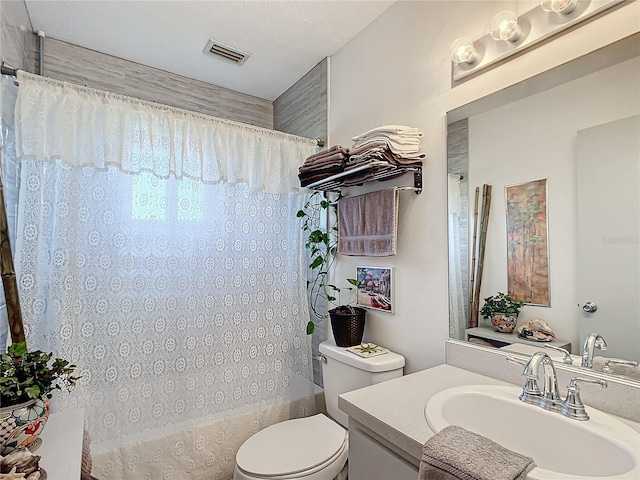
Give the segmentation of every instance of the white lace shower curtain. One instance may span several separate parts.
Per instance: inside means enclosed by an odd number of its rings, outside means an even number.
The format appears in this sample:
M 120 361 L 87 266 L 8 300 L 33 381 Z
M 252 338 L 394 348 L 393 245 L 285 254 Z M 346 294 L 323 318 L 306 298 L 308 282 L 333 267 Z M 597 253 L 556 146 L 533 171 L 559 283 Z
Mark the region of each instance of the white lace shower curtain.
M 16 106 L 16 145 L 20 174 L 16 261 L 28 346 L 50 351 L 77 364 L 83 378 L 72 395 L 56 394 L 56 408 L 85 407 L 97 455 L 94 473 L 100 479 L 165 479 L 230 478 L 238 446 L 251 434 L 272 422 L 309 413 L 311 388 L 311 348 L 305 328 L 308 319 L 304 249 L 296 214 L 305 197 L 287 192 L 297 190 L 297 165 L 315 150 L 313 141 L 23 74 Z

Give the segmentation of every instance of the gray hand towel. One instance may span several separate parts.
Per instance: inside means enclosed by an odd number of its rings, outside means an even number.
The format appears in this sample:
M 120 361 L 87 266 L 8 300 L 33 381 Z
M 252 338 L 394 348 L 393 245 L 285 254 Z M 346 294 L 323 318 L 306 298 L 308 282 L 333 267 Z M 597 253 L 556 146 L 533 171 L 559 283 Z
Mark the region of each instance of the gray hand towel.
M 533 459 L 512 451 L 487 438 L 458 426 L 453 425 L 447 427 L 429 439 L 424 445 L 422 455 L 419 472 L 419 480 L 524 480 L 527 474 L 536 466 Z
M 338 204 L 339 235 L 338 242 L 338 253 L 343 255 L 358 256 L 390 256 L 396 254 L 397 223 L 398 215 L 398 192 L 394 189 L 386 189 L 357 196 L 342 198 Z

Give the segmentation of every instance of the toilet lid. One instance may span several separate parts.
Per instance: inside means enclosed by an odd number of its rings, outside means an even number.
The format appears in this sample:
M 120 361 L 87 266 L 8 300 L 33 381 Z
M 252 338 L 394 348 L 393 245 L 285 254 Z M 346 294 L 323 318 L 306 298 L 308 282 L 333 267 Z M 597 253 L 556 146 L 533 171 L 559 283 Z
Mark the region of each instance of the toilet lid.
M 346 431 L 340 426 L 322 414 L 309 417 L 291 420 L 275 424 L 260 431 L 247 440 L 241 447 L 237 453 L 236 460 L 238 467 L 250 474 L 258 476 L 281 476 L 309 470 L 325 462 L 337 453 L 344 444 Z

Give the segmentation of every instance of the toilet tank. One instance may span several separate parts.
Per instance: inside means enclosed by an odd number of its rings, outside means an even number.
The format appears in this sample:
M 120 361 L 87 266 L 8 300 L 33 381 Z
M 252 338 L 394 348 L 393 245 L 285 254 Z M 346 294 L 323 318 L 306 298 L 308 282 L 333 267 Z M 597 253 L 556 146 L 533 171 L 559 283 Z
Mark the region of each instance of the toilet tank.
M 320 344 L 319 349 L 324 358 L 322 362 L 324 393 L 327 411 L 332 418 L 347 428 L 348 416 L 338 409 L 338 396 L 343 393 L 379 383 L 402 376 L 405 363 L 404 356 L 391 352 L 367 358 L 362 357 L 350 352 L 345 348 L 337 346 L 331 342 L 326 341 Z

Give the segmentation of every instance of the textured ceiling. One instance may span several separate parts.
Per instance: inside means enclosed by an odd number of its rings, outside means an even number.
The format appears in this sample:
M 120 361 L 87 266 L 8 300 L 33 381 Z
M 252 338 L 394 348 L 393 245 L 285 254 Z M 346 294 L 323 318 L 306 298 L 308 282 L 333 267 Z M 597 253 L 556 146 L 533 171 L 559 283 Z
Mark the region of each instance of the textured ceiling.
M 394 1 L 186 1 L 157 0 L 153 1 L 99 1 L 25 0 L 34 31 L 44 31 L 46 35 L 91 49 L 270 100 L 274 100 L 326 56 L 333 54 L 391 5 Z M 202 52 L 210 38 L 250 53 L 250 57 L 242 67 Z

